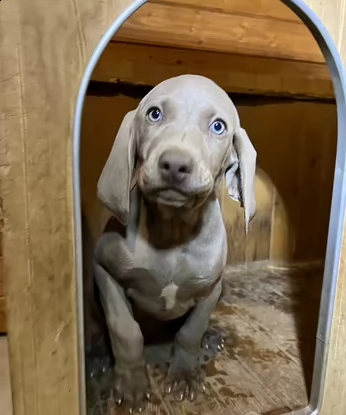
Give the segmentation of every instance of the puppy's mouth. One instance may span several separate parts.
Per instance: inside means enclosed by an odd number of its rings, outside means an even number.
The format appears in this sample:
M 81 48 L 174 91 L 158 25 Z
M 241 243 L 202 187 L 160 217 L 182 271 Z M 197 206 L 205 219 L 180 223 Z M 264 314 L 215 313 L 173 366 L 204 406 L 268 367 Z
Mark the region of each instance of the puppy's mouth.
M 142 193 L 146 199 L 157 203 L 174 207 L 186 207 L 196 202 L 196 200 L 203 199 L 212 191 L 213 183 L 193 184 L 184 182 L 179 184 L 165 183 L 155 177 L 148 176 L 141 170 L 137 182 Z
M 156 194 L 147 195 L 148 198 L 156 201 L 157 203 L 165 205 L 179 208 L 185 205 L 188 198 L 187 196 L 178 190 L 174 189 L 164 189 L 157 192 L 154 193 Z
M 209 186 L 204 192 L 198 191 L 194 192 L 190 191 L 186 192 L 182 190 L 174 188 L 163 188 L 157 189 L 153 191 L 147 191 L 143 192 L 144 197 L 149 201 L 153 202 L 159 205 L 175 208 L 193 208 L 203 202 L 207 198 L 210 193 Z

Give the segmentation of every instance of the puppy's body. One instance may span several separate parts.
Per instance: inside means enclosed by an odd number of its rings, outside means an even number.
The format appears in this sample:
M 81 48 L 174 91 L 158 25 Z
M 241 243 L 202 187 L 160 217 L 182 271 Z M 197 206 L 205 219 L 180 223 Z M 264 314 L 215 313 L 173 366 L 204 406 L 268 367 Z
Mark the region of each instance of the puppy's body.
M 126 114 L 109 157 L 99 180 L 98 195 L 104 204 L 124 226 L 110 226 L 97 242 L 95 251 L 94 272 L 104 310 L 116 363 L 115 369 L 116 379 L 115 390 L 116 398 L 131 408 L 139 408 L 149 388 L 143 353 L 143 337 L 139 326 L 133 316 L 131 303 L 160 320 L 176 319 L 190 311 L 186 320 L 176 335 L 172 359 L 167 378 L 167 389 L 179 400 L 186 398 L 195 399 L 201 384 L 199 357 L 200 344 L 221 293 L 221 276 L 227 254 L 226 235 L 219 202 L 216 195 L 221 182 L 225 176 L 230 196 L 241 203 L 244 208 L 246 227 L 255 212 L 254 184 L 256 153 L 245 131 L 241 128 L 236 110 L 231 100 L 215 83 L 203 77 L 187 75 L 169 79 L 157 86 L 142 100 L 137 109 Z
M 139 308 L 160 320 L 171 320 L 182 316 L 202 298 L 208 296 L 219 282 L 226 258 L 226 233 L 223 222 L 219 201 L 212 195 L 207 202 L 192 215 L 187 213 L 186 218 L 178 212 L 172 211 L 161 212 L 156 208 L 144 203 L 139 191 L 135 191 L 131 204 L 130 221 L 123 236 L 118 232 L 116 224 L 110 225 L 104 235 L 100 238 L 96 252 L 98 258 L 102 258 L 102 263 L 117 279 L 125 289 L 126 294 Z

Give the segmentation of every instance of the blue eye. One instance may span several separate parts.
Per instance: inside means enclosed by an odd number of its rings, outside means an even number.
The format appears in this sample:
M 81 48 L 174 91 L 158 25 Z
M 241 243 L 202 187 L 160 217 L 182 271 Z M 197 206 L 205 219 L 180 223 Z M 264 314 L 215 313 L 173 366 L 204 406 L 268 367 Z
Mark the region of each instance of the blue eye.
M 219 135 L 223 134 L 226 130 L 226 124 L 221 120 L 216 120 L 210 125 L 210 129 L 213 134 Z
M 150 121 L 152 122 L 156 122 L 161 121 L 163 117 L 160 109 L 156 107 L 152 107 L 147 111 L 147 115 Z

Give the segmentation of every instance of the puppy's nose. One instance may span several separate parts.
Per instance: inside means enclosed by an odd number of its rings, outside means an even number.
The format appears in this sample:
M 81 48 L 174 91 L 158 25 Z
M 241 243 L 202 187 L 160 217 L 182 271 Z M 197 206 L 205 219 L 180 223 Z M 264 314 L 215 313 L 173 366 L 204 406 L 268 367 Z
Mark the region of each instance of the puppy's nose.
M 160 156 L 158 165 L 162 178 L 166 181 L 174 183 L 180 183 L 184 181 L 189 175 L 192 171 L 193 167 L 193 161 L 191 157 L 185 152 L 176 149 L 174 150 L 167 150 Z

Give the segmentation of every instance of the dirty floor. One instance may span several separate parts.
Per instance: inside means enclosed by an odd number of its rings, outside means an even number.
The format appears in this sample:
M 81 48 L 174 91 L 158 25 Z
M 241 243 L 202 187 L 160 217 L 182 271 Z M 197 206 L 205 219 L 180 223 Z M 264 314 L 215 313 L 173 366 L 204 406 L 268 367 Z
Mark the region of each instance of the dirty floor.
M 319 265 L 309 266 L 276 267 L 266 264 L 259 264 L 249 267 L 233 267 L 228 269 L 225 274 L 227 290 L 212 318 L 211 327 L 223 333 L 225 340 L 225 349 L 212 360 L 205 358 L 206 390 L 194 403 L 187 402 L 179 403 L 162 394 L 163 379 L 161 370 L 157 367 L 150 367 L 152 384 L 156 397 L 146 410 L 146 414 L 219 415 L 248 415 L 252 414 L 275 415 L 285 414 L 307 405 L 313 367 L 314 351 L 322 277 L 322 269 Z M 112 381 L 111 369 L 105 365 L 102 374 L 88 380 L 88 397 L 89 415 L 117 414 L 121 412 L 112 399 L 111 387 Z

